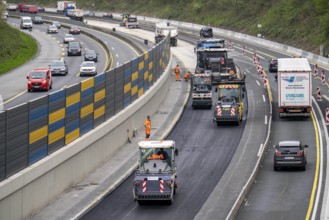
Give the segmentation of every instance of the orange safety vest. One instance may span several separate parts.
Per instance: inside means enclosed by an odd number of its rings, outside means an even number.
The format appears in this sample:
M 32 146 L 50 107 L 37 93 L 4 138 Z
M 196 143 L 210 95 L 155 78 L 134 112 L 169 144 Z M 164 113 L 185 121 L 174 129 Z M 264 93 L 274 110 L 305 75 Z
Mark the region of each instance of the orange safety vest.
M 145 129 L 146 134 L 150 134 L 151 132 L 151 121 L 150 120 L 146 120 L 144 123 Z
M 178 73 L 179 75 L 180 71 L 179 67 L 176 66 L 174 70 L 177 75 Z

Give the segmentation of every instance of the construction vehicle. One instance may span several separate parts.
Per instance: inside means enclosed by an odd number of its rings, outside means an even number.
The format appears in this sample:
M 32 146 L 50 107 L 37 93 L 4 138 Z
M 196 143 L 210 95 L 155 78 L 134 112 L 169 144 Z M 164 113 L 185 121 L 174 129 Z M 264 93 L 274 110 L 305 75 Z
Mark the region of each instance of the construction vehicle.
M 139 28 L 139 23 L 136 16 L 129 16 L 126 21 L 125 24 L 126 28 Z
M 309 64 L 308 60 L 305 58 L 278 58 L 278 99 L 279 117 L 310 117 L 312 109 L 312 71 Z
M 67 9 L 66 11 L 65 9 L 66 16 L 70 18 L 72 20 L 82 21 L 81 22 L 84 20 L 84 10 L 80 9 Z
M 211 75 L 211 79 L 213 84 L 226 83 L 234 83 L 245 84 L 245 75 L 240 69 L 234 62 L 233 58 L 228 58 L 228 53 L 229 49 L 225 48 L 203 47 L 196 47 L 197 59 L 197 64 L 196 68 L 195 73 L 206 73 Z
M 233 122 L 237 125 L 239 125 L 243 118 L 244 108 L 243 102 L 245 90 L 245 86 L 240 84 L 220 84 L 215 90 L 217 94 L 217 103 L 214 110 L 214 116 L 213 121 L 217 123 L 218 127 L 222 122 Z
M 173 46 L 177 46 L 177 42 L 178 34 L 177 27 L 171 26 L 170 27 L 169 23 L 158 23 L 156 24 L 155 37 L 155 41 L 157 44 L 163 40 L 163 39 L 169 35 L 170 35 L 170 45 Z
M 206 107 L 211 108 L 212 106 L 212 89 L 211 78 L 209 74 L 192 74 L 191 80 L 192 86 L 192 107 L 193 109 L 197 107 Z
M 166 201 L 170 204 L 172 204 L 174 200 L 174 195 L 176 191 L 177 185 L 176 180 L 177 176 L 176 169 L 175 156 L 178 156 L 178 151 L 175 147 L 175 142 L 171 140 L 167 140 L 165 141 L 140 141 L 138 144 L 140 157 L 139 161 L 139 165 L 135 173 L 135 176 L 133 182 L 134 183 L 133 192 L 134 201 L 136 201 L 140 204 L 144 203 L 142 202 L 153 200 Z
M 120 26 L 124 27 L 125 25 L 126 27 L 126 22 L 127 20 L 130 16 L 130 14 L 121 14 L 121 18 L 122 18 L 120 22 Z
M 66 10 L 71 9 L 76 9 L 76 2 L 72 1 L 58 1 L 57 4 L 57 13 L 65 13 Z

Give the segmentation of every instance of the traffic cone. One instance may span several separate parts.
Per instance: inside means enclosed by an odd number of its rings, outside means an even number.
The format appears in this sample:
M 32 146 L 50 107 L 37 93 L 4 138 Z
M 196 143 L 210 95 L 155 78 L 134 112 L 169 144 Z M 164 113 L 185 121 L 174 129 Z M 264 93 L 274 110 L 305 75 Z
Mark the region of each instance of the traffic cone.
M 320 88 L 321 87 L 317 87 L 317 101 L 322 101 L 321 93 Z
M 329 125 L 329 109 L 327 106 L 326 111 L 326 125 Z
M 315 64 L 314 73 L 314 77 L 317 77 L 318 75 L 318 66 L 319 65 Z
M 268 87 L 267 86 L 267 77 L 265 75 L 263 79 L 264 84 L 264 88 Z
M 321 78 L 322 84 L 325 84 L 325 72 L 324 68 L 321 72 Z

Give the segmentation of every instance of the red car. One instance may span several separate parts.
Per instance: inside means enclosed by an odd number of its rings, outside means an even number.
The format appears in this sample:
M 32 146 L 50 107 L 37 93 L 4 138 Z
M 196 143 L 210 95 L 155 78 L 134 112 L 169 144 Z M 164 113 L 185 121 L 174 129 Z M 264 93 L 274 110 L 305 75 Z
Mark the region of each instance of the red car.
M 47 91 L 50 89 L 52 89 L 52 78 L 51 74 L 50 69 L 44 68 L 42 69 L 35 69 L 28 74 L 30 75 L 27 75 L 28 82 L 27 83 L 27 88 L 28 92 L 36 90 L 42 90 Z
M 70 28 L 69 33 L 70 34 L 80 34 L 80 29 L 78 27 L 74 26 Z

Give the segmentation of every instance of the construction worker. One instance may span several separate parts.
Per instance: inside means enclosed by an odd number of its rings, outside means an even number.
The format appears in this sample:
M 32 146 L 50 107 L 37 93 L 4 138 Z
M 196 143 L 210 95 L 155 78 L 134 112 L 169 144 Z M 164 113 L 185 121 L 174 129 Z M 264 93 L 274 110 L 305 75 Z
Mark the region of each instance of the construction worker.
M 150 136 L 151 130 L 151 125 L 152 127 L 151 123 L 150 116 L 147 116 L 147 118 L 145 122 L 144 123 L 145 130 L 146 136 L 145 140 L 146 139 L 148 141 Z
M 189 81 L 190 80 L 191 72 L 189 71 L 187 71 L 184 76 L 185 81 Z
M 180 76 L 180 69 L 178 63 L 174 69 L 174 70 L 176 77 L 176 81 L 181 81 Z
M 163 149 L 165 148 L 160 148 L 161 149 L 157 152 L 157 156 L 158 154 L 160 158 L 162 160 L 167 160 L 169 157 L 168 153 Z

